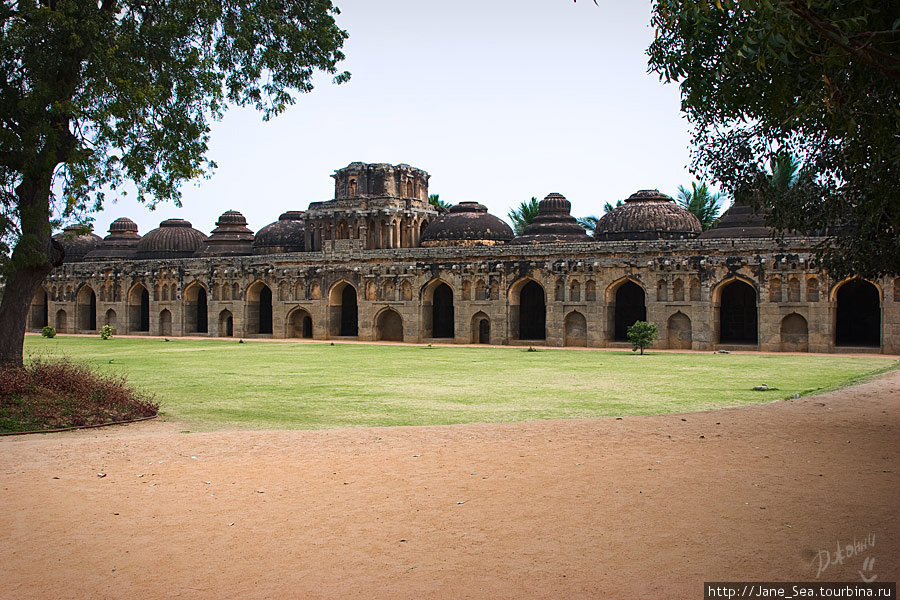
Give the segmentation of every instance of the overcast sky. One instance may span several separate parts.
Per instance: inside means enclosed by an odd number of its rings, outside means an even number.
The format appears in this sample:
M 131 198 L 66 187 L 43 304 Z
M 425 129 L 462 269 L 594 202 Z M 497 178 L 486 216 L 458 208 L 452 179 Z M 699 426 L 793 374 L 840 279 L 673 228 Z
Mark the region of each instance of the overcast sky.
M 112 219 L 127 215 L 138 223 L 142 235 L 167 218 L 186 218 L 207 235 L 222 212 L 232 209 L 242 212 L 255 232 L 287 210 L 305 210 L 310 202 L 333 198 L 333 172 L 354 161 L 404 163 L 426 170 L 431 176 L 429 190 L 448 202 L 478 201 L 501 218 L 520 201 L 558 191 L 572 201 L 575 216 L 601 215 L 603 203 L 623 199 L 639 189 L 656 188 L 674 197 L 679 185 L 690 185 L 688 125 L 679 112 L 678 86 L 660 84 L 656 75 L 647 73 L 646 49 L 654 35 L 649 25 L 650 3 L 631 0 L 572 1 L 568 0 L 457 0 L 453 2 L 335 0 L 341 11 L 337 23 L 349 33 L 342 67 L 353 74 L 350 82 L 336 87 L 324 75 L 312 93 L 303 95 L 286 113 L 265 124 L 254 111 L 231 109 L 223 120 L 213 126 L 209 155 L 220 165 L 211 179 L 185 185 L 182 209 L 166 204 L 152 212 L 125 198 L 96 215 L 95 231 L 104 236 Z

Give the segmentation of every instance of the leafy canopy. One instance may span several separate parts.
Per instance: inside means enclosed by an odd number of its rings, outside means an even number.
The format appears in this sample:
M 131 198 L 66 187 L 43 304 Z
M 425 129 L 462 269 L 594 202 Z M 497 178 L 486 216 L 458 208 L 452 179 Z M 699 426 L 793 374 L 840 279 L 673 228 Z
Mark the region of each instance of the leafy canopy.
M 832 235 L 816 249 L 835 278 L 855 273 L 869 278 L 900 273 L 900 142 L 900 22 L 895 0 L 766 0 L 744 4 L 731 0 L 655 0 L 651 22 L 657 34 L 648 51 L 650 68 L 666 81 L 680 83 L 683 109 L 693 128 L 694 170 L 743 202 L 749 202 L 765 212 L 770 223 L 782 231 L 826 232 Z M 770 186 L 766 167 L 778 155 L 796 156 L 804 165 L 793 186 Z
M 637 321 L 627 328 L 626 333 L 627 339 L 633 344 L 632 352 L 640 350 L 640 354 L 643 355 L 644 349 L 650 346 L 658 338 L 658 327 L 656 324 L 643 321 Z
M 526 227 L 531 224 L 538 213 L 538 209 L 539 203 L 536 197 L 532 197 L 529 201 L 522 201 L 519 206 L 509 211 L 507 215 L 513 225 L 513 229 L 516 236 L 523 235 Z
M 711 192 L 705 181 L 699 184 L 692 182 L 690 191 L 683 186 L 679 186 L 679 192 L 676 199 L 676 203 L 690 212 L 699 220 L 703 231 L 710 229 L 718 223 L 720 216 L 723 194 Z
M 81 1 L 77 0 L 5 0 L 0 11 L 0 122 L 0 190 L 3 213 L 0 226 L 7 239 L 18 223 L 17 204 L 23 199 L 21 186 L 63 190 L 58 212 L 67 215 L 101 208 L 106 191 L 119 189 L 127 180 L 136 186 L 138 199 L 145 202 L 180 201 L 179 184 L 208 174 L 215 165 L 207 156 L 210 122 L 221 117 L 228 104 L 254 107 L 268 120 L 296 101 L 296 93 L 310 92 L 315 71 L 332 73 L 336 84 L 348 80 L 348 72 L 337 73 L 336 65 L 343 57 L 340 49 L 348 34 L 336 26 L 333 16 L 340 11 L 327 0 L 292 1 L 276 0 L 182 0 L 147 2 L 128 0 Z

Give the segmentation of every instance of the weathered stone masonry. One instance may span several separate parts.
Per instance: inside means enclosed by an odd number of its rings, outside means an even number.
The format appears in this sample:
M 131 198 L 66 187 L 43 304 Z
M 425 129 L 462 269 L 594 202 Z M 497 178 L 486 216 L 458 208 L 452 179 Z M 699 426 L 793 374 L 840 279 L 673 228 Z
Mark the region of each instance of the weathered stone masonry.
M 181 221 L 146 234 L 133 254 L 156 252 L 153 258 L 129 258 L 122 250 L 124 225 L 117 221 L 105 250 L 98 237 L 71 241 L 94 247 L 51 273 L 34 301 L 30 326 L 36 330 L 48 322 L 62 332 L 93 331 L 108 323 L 120 334 L 131 334 L 379 340 L 604 347 L 625 345 L 624 330 L 636 319 L 648 320 L 660 326 L 659 347 L 707 350 L 718 348 L 829 352 L 847 349 L 900 353 L 900 278 L 869 282 L 855 278 L 836 282 L 817 268 L 811 250 L 816 239 L 794 238 L 778 243 L 767 237 L 724 237 L 732 228 L 703 237 L 665 204 L 665 223 L 653 237 L 645 227 L 638 239 L 627 240 L 608 227 L 592 239 L 570 230 L 568 201 L 558 195 L 547 196 L 541 223 L 512 244 L 495 219 L 472 202 L 442 216 L 427 204 L 427 174 L 411 167 L 354 163 L 336 173 L 336 201 L 311 204 L 310 210 L 269 226 L 303 240 L 305 249 L 285 252 L 267 236 L 264 253 L 252 246 L 242 216 L 231 211 L 223 216 L 213 237 L 201 239 Z M 665 198 L 644 192 L 630 199 L 632 213 L 650 205 L 655 215 Z M 372 172 L 385 180 L 368 197 L 360 186 L 374 187 Z M 634 214 L 617 214 L 613 222 L 634 224 Z M 157 247 L 162 230 L 172 241 L 173 248 Z M 441 234 L 429 243 L 428 224 Z

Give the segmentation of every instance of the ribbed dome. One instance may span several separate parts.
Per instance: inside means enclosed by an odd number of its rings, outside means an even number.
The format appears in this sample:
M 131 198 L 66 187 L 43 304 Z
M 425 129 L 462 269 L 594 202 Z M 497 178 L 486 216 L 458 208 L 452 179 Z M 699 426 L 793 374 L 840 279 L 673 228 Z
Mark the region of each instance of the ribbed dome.
M 137 233 L 138 229 L 137 224 L 130 219 L 124 217 L 115 220 L 110 224 L 109 233 L 102 241 L 99 247 L 85 255 L 84 261 L 110 261 L 132 259 L 136 257 L 136 248 L 141 238 Z
M 724 213 L 716 226 L 702 233 L 699 237 L 704 239 L 715 238 L 735 238 L 748 237 L 753 238 L 772 237 L 774 231 L 765 225 L 765 217 L 754 212 L 751 206 L 743 202 L 735 201 L 733 205 Z
M 584 230 L 570 214 L 571 204 L 565 197 L 557 193 L 550 193 L 538 204 L 538 214 L 531 224 L 527 226 L 523 234 L 512 241 L 513 244 L 553 243 L 558 242 L 586 242 L 591 240 Z
M 449 246 L 469 246 L 480 245 L 487 246 L 505 243 L 513 238 L 513 233 L 509 225 L 497 217 L 488 213 L 486 207 L 476 202 L 462 202 L 450 208 L 448 213 L 437 217 L 426 229 L 420 241 L 422 247 Z
M 201 250 L 198 252 L 198 256 L 223 256 L 246 255 L 253 254 L 254 233 L 248 228 L 245 217 L 238 211 L 229 210 L 220 216 L 210 237 L 204 240 Z
M 160 223 L 160 227 L 147 233 L 137 245 L 137 259 L 167 258 L 185 258 L 194 256 L 195 252 L 200 249 L 202 243 L 207 237 L 201 232 L 192 228 L 191 223 L 182 219 L 169 219 Z
M 599 240 L 637 240 L 682 239 L 696 237 L 702 230 L 699 220 L 690 212 L 674 203 L 671 197 L 665 195 L 656 190 L 640 190 L 628 198 L 623 205 L 604 215 L 599 221 L 595 230 L 595 238 Z
M 253 252 L 257 254 L 268 254 L 298 252 L 305 251 L 305 231 L 303 218 L 305 213 L 301 211 L 288 211 L 279 216 L 279 220 L 260 229 L 257 233 L 252 244 Z
M 53 237 L 63 248 L 65 254 L 63 262 L 81 262 L 87 254 L 99 246 L 103 239 L 91 232 L 84 233 L 85 227 L 78 225 L 70 225 L 64 229 L 64 231 L 53 236 Z

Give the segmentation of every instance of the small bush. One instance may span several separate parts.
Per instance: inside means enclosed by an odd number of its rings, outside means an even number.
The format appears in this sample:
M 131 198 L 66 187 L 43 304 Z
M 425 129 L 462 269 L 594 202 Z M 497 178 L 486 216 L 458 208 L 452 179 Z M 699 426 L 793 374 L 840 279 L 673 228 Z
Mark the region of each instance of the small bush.
M 159 405 L 151 397 L 132 388 L 122 376 L 97 373 L 86 365 L 74 363 L 68 360 L 52 361 L 37 358 L 25 367 L 12 367 L 0 368 L 0 431 L 26 431 L 102 424 L 157 415 Z
M 644 349 L 652 344 L 658 335 L 658 328 L 656 324 L 650 323 L 643 321 L 637 321 L 628 328 L 626 333 L 628 340 L 632 343 L 633 347 L 632 352 L 636 351 L 640 348 L 640 354 L 643 354 Z
M 113 328 L 109 325 L 104 325 L 100 331 L 100 336 L 102 340 L 107 340 L 113 337 Z
M 41 331 L 41 335 L 46 338 L 52 338 L 56 336 L 56 331 L 54 327 L 48 325 L 43 327 Z

